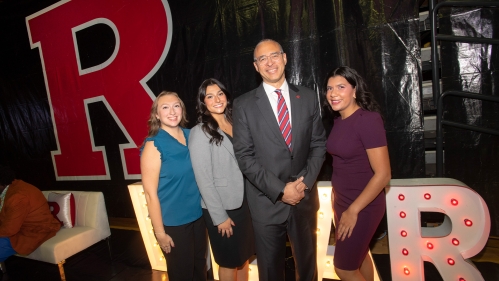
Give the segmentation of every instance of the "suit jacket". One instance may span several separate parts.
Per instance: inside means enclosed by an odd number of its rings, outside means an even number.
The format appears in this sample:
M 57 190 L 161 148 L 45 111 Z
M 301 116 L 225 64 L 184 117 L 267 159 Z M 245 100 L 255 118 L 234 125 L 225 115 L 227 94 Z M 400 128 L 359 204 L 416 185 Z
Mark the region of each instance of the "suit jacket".
M 236 99 L 234 103 L 233 117 L 234 149 L 241 170 L 246 177 L 245 185 L 247 197 L 253 220 L 263 223 L 283 223 L 288 217 L 291 206 L 277 200 L 278 196 L 292 176 L 304 176 L 304 182 L 309 188 L 301 202 L 295 206 L 300 212 L 307 212 L 311 215 L 318 210 L 319 204 L 317 190 L 314 186 L 317 177 L 325 158 L 325 133 L 320 116 L 319 103 L 316 93 L 307 88 L 289 84 L 289 88 L 292 124 L 292 151 L 289 151 L 283 138 L 268 98 L 262 85 Z
M 0 237 L 9 237 L 12 246 L 15 251 L 20 254 L 25 255 L 29 254 L 37 248 L 44 242 L 55 235 L 61 226 L 60 222 L 54 218 L 49 209 L 47 201 L 41 191 L 34 186 L 21 180 L 15 180 L 10 185 L 4 200 L 4 204 L 0 213 Z
M 189 143 L 189 149 L 195 176 L 202 198 L 201 206 L 208 210 L 214 224 L 217 225 L 227 220 L 228 216 L 226 210 L 231 210 L 241 207 L 244 195 L 244 185 L 243 176 L 239 168 L 235 157 L 232 143 L 219 128 L 218 132 L 224 136 L 222 143 L 219 145 L 209 143 L 210 136 L 202 130 L 202 124 L 199 124 L 190 130 Z

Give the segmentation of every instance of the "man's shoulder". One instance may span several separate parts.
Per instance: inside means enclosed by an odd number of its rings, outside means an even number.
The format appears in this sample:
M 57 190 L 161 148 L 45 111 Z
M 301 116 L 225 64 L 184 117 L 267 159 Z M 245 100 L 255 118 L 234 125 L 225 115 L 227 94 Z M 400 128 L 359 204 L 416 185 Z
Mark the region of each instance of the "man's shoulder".
M 311 89 L 307 87 L 293 84 L 288 84 L 289 89 L 292 91 L 299 92 L 303 92 L 313 94 L 315 94 L 315 92 Z
M 257 90 L 259 87 L 257 87 L 243 94 L 235 99 L 235 103 L 245 103 L 249 101 L 250 100 L 254 99 L 256 94 Z
M 254 98 L 257 90 L 258 90 L 259 87 L 257 87 L 245 93 L 236 98 L 236 100 L 241 101 L 243 101 Z
M 302 104 L 308 104 L 311 106 L 315 106 L 318 101 L 318 97 L 317 93 L 309 88 L 302 86 L 289 84 L 290 97 L 292 95 L 296 95 L 297 98 L 300 99 Z

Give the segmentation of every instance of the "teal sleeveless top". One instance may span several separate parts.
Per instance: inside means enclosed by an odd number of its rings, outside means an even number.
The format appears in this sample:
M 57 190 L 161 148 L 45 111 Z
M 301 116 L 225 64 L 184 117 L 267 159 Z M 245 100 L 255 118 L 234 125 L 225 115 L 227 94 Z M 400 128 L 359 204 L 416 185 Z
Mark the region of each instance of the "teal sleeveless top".
M 160 153 L 161 161 L 161 165 L 158 188 L 158 196 L 160 201 L 163 223 L 165 226 L 177 226 L 189 223 L 194 221 L 201 217 L 202 213 L 201 205 L 200 201 L 201 197 L 195 178 L 191 162 L 188 146 L 180 143 L 167 132 L 161 128 L 157 135 L 146 139 L 146 141 L 153 141 L 155 146 Z M 190 129 L 181 128 L 184 134 L 187 143 L 188 142 Z

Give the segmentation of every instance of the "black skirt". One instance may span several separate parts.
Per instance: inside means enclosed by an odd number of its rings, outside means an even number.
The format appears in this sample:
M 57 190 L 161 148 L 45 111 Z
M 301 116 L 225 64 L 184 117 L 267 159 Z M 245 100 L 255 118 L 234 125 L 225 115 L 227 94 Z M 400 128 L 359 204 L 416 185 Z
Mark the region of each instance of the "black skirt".
M 222 237 L 221 233 L 218 233 L 218 227 L 214 225 L 207 209 L 203 209 L 203 216 L 205 220 L 207 228 L 213 255 L 215 260 L 219 266 L 229 268 L 234 268 L 242 266 L 251 256 L 255 254 L 254 245 L 254 235 L 251 217 L 245 197 L 242 206 L 237 209 L 227 211 L 228 215 L 236 225 L 232 227 L 233 231 L 233 235 L 229 238 L 225 235 Z

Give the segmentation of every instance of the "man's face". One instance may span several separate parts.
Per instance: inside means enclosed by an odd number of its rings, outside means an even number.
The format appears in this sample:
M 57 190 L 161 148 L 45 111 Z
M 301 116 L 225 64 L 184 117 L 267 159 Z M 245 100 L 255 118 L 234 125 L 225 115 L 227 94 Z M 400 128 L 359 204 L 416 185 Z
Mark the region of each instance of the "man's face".
M 256 60 L 254 64 L 256 71 L 259 72 L 264 82 L 277 88 L 281 86 L 285 79 L 284 71 L 286 63 L 287 63 L 286 54 L 281 52 L 279 45 L 272 41 L 264 42 L 257 46 L 254 52 L 254 56 Z

